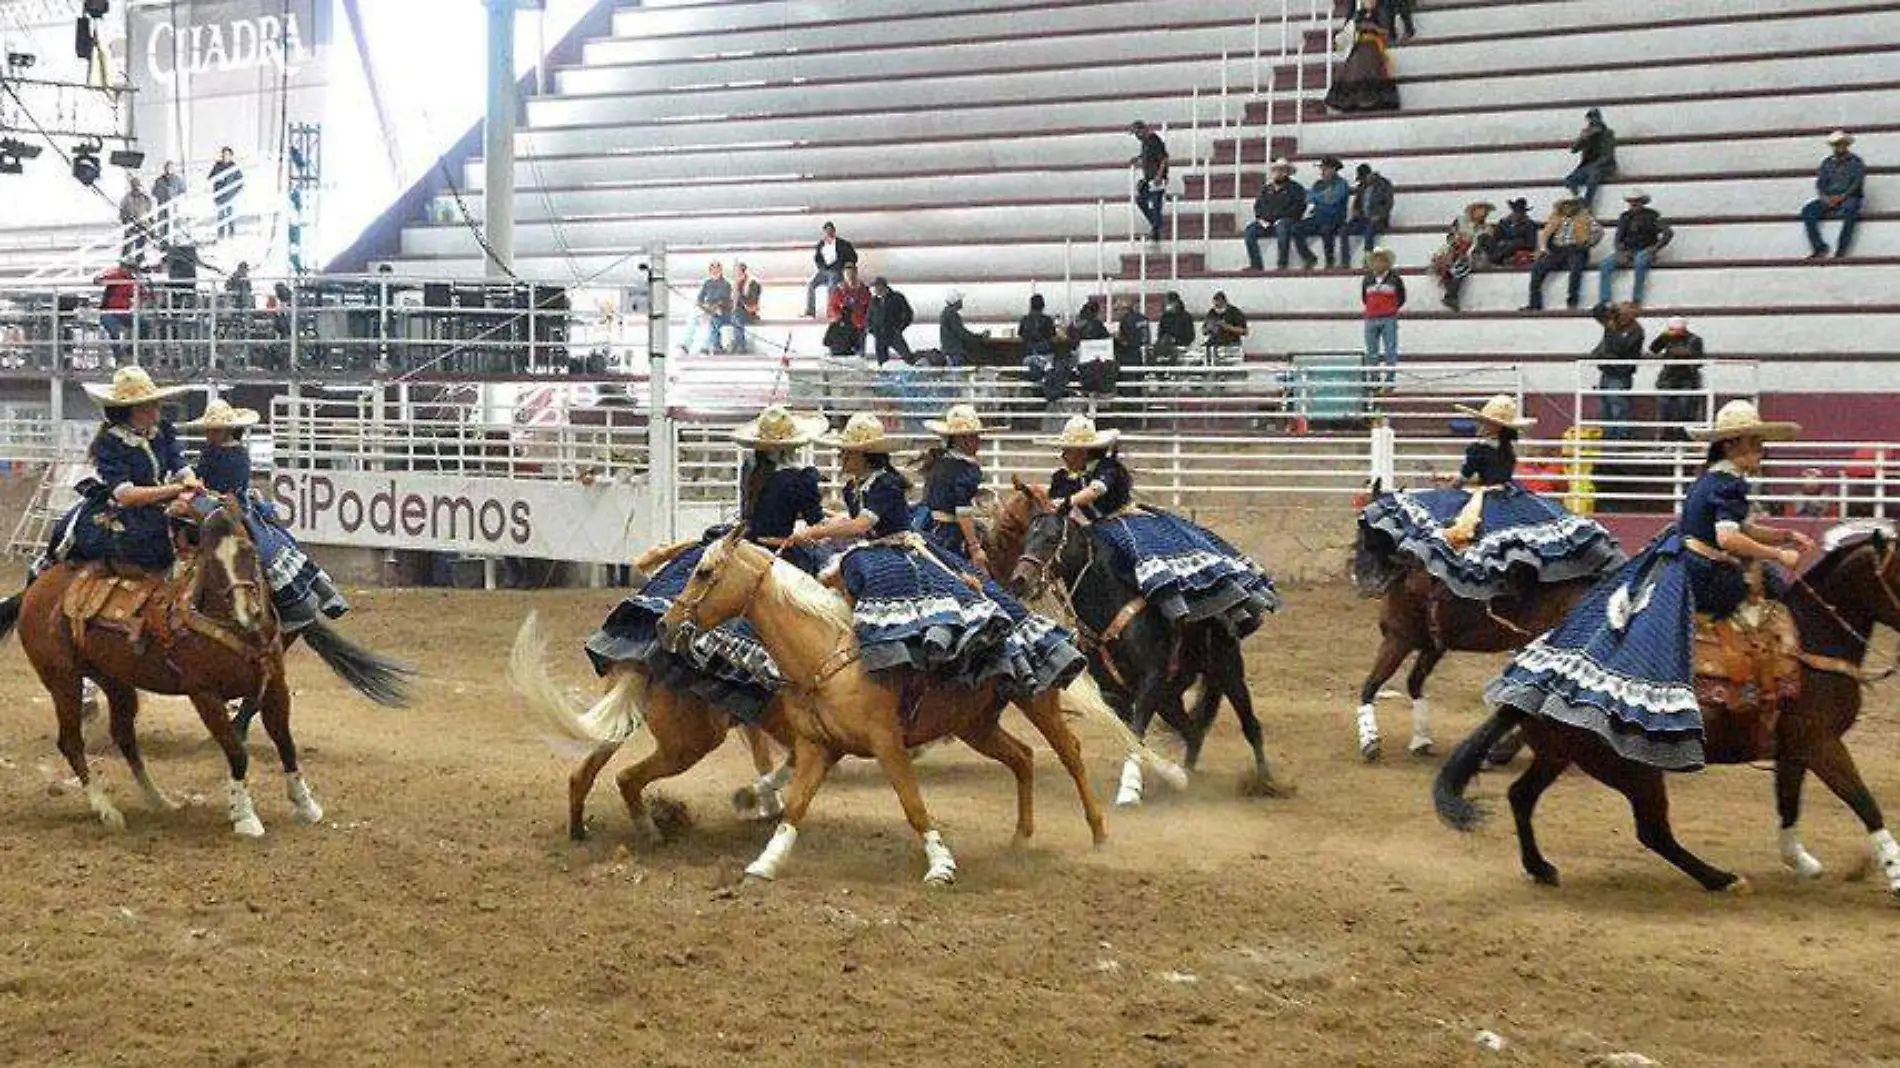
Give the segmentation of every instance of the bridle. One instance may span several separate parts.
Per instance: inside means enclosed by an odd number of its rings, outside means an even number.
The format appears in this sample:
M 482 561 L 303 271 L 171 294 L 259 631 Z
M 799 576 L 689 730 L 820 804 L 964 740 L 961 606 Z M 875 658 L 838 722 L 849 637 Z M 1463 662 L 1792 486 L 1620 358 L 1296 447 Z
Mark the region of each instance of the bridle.
M 1803 590 L 1824 610 L 1835 625 L 1859 644 L 1864 654 L 1872 648 L 1873 628 L 1864 633 L 1852 626 L 1830 602 L 1801 575 L 1792 577 L 1792 586 Z M 1888 573 L 1900 550 L 1900 541 L 1886 539 L 1886 547 L 1878 556 L 1873 570 L 1877 585 L 1890 605 L 1900 617 L 1900 593 L 1895 590 Z M 1900 651 L 1896 651 L 1895 663 L 1884 670 L 1870 673 L 1862 671 L 1850 673 L 1864 685 L 1883 680 L 1900 671 Z M 1871 551 L 1872 546 L 1862 546 L 1849 552 Z

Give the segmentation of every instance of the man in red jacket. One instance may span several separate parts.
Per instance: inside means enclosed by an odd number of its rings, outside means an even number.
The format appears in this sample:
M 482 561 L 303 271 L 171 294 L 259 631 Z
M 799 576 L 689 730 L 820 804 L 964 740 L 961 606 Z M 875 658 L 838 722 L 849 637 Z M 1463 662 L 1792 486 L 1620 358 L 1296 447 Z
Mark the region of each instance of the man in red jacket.
M 1398 315 L 1406 300 L 1405 283 L 1393 268 L 1394 256 L 1389 248 L 1377 247 L 1369 255 L 1369 267 L 1362 279 L 1362 297 L 1365 318 L 1364 335 L 1365 362 L 1369 367 L 1380 362 L 1379 349 L 1383 345 L 1384 361 L 1388 366 L 1381 380 L 1388 389 L 1395 383 L 1398 358 Z M 1379 377 L 1369 373 L 1368 382 Z
M 100 325 L 111 340 L 114 360 L 124 363 L 128 358 L 123 338 L 133 331 L 133 310 L 140 302 L 143 286 L 135 260 L 128 258 L 96 277 L 94 282 L 104 287 L 101 302 Z

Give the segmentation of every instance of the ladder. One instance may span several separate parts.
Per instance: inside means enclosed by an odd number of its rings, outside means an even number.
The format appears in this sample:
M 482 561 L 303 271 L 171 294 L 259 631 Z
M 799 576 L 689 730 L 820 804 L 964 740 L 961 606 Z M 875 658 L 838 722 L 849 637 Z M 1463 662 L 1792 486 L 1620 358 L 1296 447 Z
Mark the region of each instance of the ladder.
M 71 488 L 84 474 L 84 463 L 53 462 L 46 465 L 29 503 L 22 513 L 6 547 L 6 554 L 34 559 L 45 551 L 53 524 L 79 499 Z

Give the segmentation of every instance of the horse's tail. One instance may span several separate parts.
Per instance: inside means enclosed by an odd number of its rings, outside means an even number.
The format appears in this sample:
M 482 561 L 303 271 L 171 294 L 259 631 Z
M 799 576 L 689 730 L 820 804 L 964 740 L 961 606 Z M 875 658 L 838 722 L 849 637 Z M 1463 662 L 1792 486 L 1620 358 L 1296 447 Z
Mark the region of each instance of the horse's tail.
M 1486 755 L 1494 745 L 1525 718 L 1523 712 L 1504 705 L 1456 747 L 1439 771 L 1433 783 L 1433 801 L 1440 819 L 1453 829 L 1464 832 L 1475 830 L 1485 817 L 1484 808 L 1464 797 L 1463 791 L 1483 765 Z
M 351 642 L 320 619 L 299 630 L 298 634 L 335 674 L 356 691 L 377 704 L 393 708 L 407 708 L 411 698 L 409 683 L 416 673 L 413 668 L 385 658 Z
M 556 685 L 545 669 L 547 643 L 539 625 L 538 614 L 531 612 L 520 627 L 507 667 L 507 682 L 526 702 L 548 744 L 564 756 L 575 757 L 588 755 L 606 746 L 618 746 L 645 725 L 646 680 L 641 672 L 620 670 L 608 692 L 590 708 L 580 709 Z
M 1172 786 L 1184 790 L 1188 780 L 1186 771 L 1179 765 L 1161 755 L 1143 743 L 1110 707 L 1089 674 L 1083 672 L 1061 692 L 1061 703 L 1064 709 L 1097 722 L 1111 733 L 1130 755 L 1145 763 Z
M 6 637 L 10 635 L 17 625 L 21 614 L 24 592 L 0 601 L 0 641 L 4 641 Z

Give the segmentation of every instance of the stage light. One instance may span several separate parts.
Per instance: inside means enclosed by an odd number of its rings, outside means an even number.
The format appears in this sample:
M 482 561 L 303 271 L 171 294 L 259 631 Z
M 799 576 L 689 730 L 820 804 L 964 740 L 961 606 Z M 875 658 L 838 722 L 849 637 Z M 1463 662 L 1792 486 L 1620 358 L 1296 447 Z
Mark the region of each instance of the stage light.
M 110 0 L 84 0 L 83 13 L 85 17 L 96 19 L 105 17 L 110 11 Z
M 15 157 L 22 160 L 31 160 L 37 158 L 42 152 L 41 146 L 24 142 L 11 138 L 0 139 L 0 154 Z
M 90 187 L 94 185 L 102 173 L 98 154 L 102 146 L 97 142 L 87 142 L 74 147 L 72 157 L 72 173 L 74 178 L 84 186 Z
M 108 158 L 108 162 L 113 166 L 131 170 L 136 170 L 143 166 L 145 159 L 145 154 L 141 151 L 125 149 L 113 151 Z
M 7 66 L 11 69 L 18 70 L 28 70 L 36 64 L 37 58 L 35 54 L 9 51 L 6 55 Z

